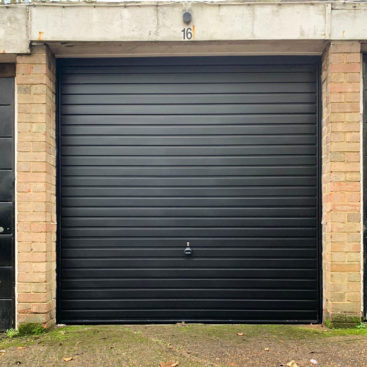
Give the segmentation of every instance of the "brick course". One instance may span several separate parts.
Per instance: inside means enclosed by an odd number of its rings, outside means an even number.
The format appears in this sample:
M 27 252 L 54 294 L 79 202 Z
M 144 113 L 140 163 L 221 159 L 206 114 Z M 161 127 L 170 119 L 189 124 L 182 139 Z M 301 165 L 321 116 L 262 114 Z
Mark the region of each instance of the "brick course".
M 322 194 L 323 260 L 323 296 L 324 318 L 337 319 L 340 315 L 361 316 L 361 247 L 361 148 L 360 144 L 361 130 L 360 97 L 361 63 L 360 42 L 332 42 L 324 52 L 322 63 L 322 96 L 323 108 L 322 131 Z
M 55 301 L 56 279 L 55 269 L 56 259 L 55 247 L 56 233 L 56 200 L 55 196 L 56 180 L 55 156 L 56 152 L 55 139 L 55 60 L 46 46 L 37 46 L 32 49 L 31 55 L 17 57 L 16 75 L 17 93 L 17 166 L 16 170 L 17 211 L 16 215 L 17 229 L 17 324 L 25 322 L 38 322 L 49 326 L 55 322 Z

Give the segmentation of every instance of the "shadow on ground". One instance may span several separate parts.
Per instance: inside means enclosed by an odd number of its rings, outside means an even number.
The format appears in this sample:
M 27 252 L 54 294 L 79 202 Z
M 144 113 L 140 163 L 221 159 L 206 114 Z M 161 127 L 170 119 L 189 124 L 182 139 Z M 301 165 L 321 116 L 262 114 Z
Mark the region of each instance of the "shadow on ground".
M 367 366 L 367 329 L 339 329 L 331 330 L 318 326 L 272 325 L 220 325 L 178 324 L 176 325 L 134 325 L 78 326 L 60 327 L 38 336 L 9 338 L 4 335 L 0 336 L 0 366 L 37 366 L 100 367 L 104 366 L 143 367 L 160 367 L 161 362 L 182 367 L 285 367 L 293 359 L 298 367 L 308 366 L 357 367 Z

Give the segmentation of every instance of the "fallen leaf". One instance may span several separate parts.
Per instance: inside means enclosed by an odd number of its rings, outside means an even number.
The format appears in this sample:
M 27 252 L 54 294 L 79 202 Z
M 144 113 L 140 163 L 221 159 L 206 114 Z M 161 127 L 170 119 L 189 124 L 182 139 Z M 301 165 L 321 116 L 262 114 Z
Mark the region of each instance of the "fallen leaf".
M 237 336 L 243 336 L 245 334 L 243 332 L 239 332 L 238 331 Z
M 170 361 L 166 362 L 160 362 L 160 367 L 176 367 L 180 364 L 177 362 Z
M 316 365 L 318 364 L 317 360 L 313 359 L 311 359 L 310 362 L 311 364 Z
M 73 360 L 73 357 L 66 357 L 62 359 L 66 362 L 71 362 L 69 361 Z
M 288 365 L 286 366 L 291 367 L 299 367 L 297 363 L 293 360 L 292 360 L 286 364 Z
M 65 335 L 66 331 L 62 330 L 61 332 L 60 330 L 60 334 Z
M 280 344 L 281 343 L 285 342 L 283 340 L 279 340 Z
M 263 349 L 265 350 L 263 351 L 269 351 L 271 349 L 267 347 Z
M 24 349 L 24 346 L 21 346 L 17 347 L 18 350 L 20 350 Z

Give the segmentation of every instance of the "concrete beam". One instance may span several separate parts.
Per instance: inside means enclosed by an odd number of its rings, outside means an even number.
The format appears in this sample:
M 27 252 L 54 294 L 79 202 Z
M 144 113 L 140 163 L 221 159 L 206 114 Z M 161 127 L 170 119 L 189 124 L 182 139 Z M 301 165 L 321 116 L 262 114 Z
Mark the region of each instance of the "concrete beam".
M 333 4 L 332 9 L 332 19 L 330 39 L 334 40 L 367 40 L 367 4 L 365 3 L 363 4 Z
M 71 2 L 0 5 L 0 62 L 7 60 L 13 55 L 30 52 L 29 47 L 32 42 L 60 43 L 66 42 L 73 45 L 75 54 L 81 55 L 86 43 L 104 43 L 108 47 L 117 42 L 184 42 L 188 43 L 203 42 L 257 42 L 268 41 L 279 41 L 304 42 L 316 42 L 334 40 L 367 40 L 367 3 L 339 3 L 322 1 L 318 2 L 301 1 L 293 2 L 266 2 L 220 1 L 216 0 L 211 2 L 160 1 L 156 2 L 141 1 L 118 3 L 99 3 Z M 183 11 L 192 11 L 193 22 L 188 26 L 183 23 L 182 17 Z M 184 41 L 182 30 L 184 26 L 192 28 L 192 38 Z M 269 53 L 276 53 L 275 45 Z M 292 53 L 292 43 L 289 43 L 290 53 Z M 80 52 L 76 50 L 80 42 Z M 300 52 L 296 45 L 295 52 Z M 253 52 L 257 51 L 254 45 Z
M 30 49 L 29 50 L 30 41 L 28 31 L 28 7 L 20 5 L 21 6 L 0 6 L 0 61 L 7 62 L 6 60 L 13 59 L 11 54 L 24 53 L 29 53 Z
M 299 3 L 280 4 L 212 3 L 203 3 L 171 2 L 173 3 L 129 3 L 125 6 L 117 5 L 84 5 L 58 6 L 38 5 L 30 8 L 32 22 L 30 30 L 30 40 L 65 41 L 183 41 L 182 30 L 185 26 L 182 19 L 183 12 L 187 10 L 191 11 L 193 19 L 191 27 L 195 26 L 192 40 L 199 41 L 242 40 L 325 39 L 325 4 L 312 5 Z

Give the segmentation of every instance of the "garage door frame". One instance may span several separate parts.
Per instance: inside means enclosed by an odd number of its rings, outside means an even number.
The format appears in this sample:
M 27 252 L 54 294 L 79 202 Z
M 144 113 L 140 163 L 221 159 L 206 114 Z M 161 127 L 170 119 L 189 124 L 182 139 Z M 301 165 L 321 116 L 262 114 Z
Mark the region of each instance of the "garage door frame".
M 289 64 L 291 60 L 299 64 L 306 58 L 312 61 L 316 69 L 316 93 L 317 97 L 316 108 L 316 136 L 317 180 L 317 196 L 316 201 L 317 227 L 317 258 L 316 260 L 318 268 L 318 298 L 319 302 L 317 323 L 322 323 L 323 293 L 322 244 L 322 228 L 321 224 L 322 212 L 322 184 L 321 180 L 322 176 L 322 153 L 321 149 L 322 133 L 322 109 L 321 86 L 321 61 L 320 57 L 314 56 L 261 56 L 261 60 L 266 60 L 266 63 L 271 64 L 275 61 L 278 63 L 282 60 L 287 60 Z M 57 259 L 56 264 L 56 280 L 57 284 L 56 307 L 56 319 L 58 323 L 65 321 L 59 318 L 61 307 L 61 282 L 62 276 L 61 253 L 61 170 L 61 138 L 61 121 L 60 117 L 61 109 L 60 92 L 61 94 L 62 66 L 67 59 L 57 59 L 56 80 L 56 145 L 57 149 L 56 170 L 56 191 L 57 227 L 56 252 Z M 259 323 L 246 320 L 227 321 L 222 321 L 212 320 L 216 323 Z M 278 323 L 305 323 L 302 320 L 298 321 L 291 320 L 289 321 L 282 321 Z M 242 56 L 247 59 L 255 58 L 259 59 L 259 56 Z M 129 321 L 129 323 L 147 323 L 145 320 L 138 322 Z M 194 58 L 189 56 L 175 57 L 178 58 Z M 97 59 L 80 59 L 84 61 Z M 90 324 L 95 324 L 100 323 L 91 321 Z M 170 323 L 167 321 L 162 321 L 158 323 Z M 268 323 L 268 321 L 259 321 L 262 323 Z M 157 59 L 161 57 L 152 57 L 152 59 Z M 224 56 L 230 58 L 234 56 Z M 209 56 L 214 58 L 217 56 Z

